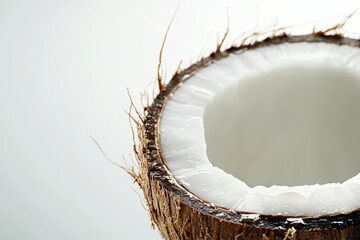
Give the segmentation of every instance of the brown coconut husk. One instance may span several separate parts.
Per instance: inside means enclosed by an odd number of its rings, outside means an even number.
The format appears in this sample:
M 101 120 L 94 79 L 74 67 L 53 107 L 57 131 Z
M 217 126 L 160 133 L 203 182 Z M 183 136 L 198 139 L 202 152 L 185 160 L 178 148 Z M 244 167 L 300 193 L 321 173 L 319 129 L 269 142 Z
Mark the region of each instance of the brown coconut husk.
M 162 155 L 158 127 L 163 108 L 173 92 L 184 82 L 190 79 L 196 72 L 218 60 L 225 58 L 231 53 L 240 53 L 247 50 L 285 43 L 312 42 L 321 42 L 360 47 L 360 40 L 347 38 L 337 32 L 348 20 L 324 31 L 315 31 L 310 35 L 292 36 L 283 31 L 279 34 L 274 34 L 260 41 L 246 41 L 251 38 L 246 39 L 238 46 L 234 46 L 222 51 L 221 49 L 227 34 L 227 32 L 214 52 L 184 70 L 179 67 L 168 84 L 164 84 L 160 72 L 162 51 L 161 49 L 158 71 L 158 81 L 159 93 L 150 106 L 148 102 L 143 105 L 143 110 L 139 111 L 134 105 L 130 97 L 131 104 L 129 112 L 129 116 L 134 138 L 134 150 L 137 162 L 137 168 L 125 169 L 142 189 L 153 227 L 157 226 L 163 238 L 174 240 L 232 239 L 243 240 L 247 239 L 278 240 L 317 240 L 360 239 L 360 209 L 349 213 L 337 214 L 331 216 L 303 217 L 301 221 L 290 221 L 288 216 L 253 215 L 216 206 L 194 195 L 178 182 L 171 174 Z

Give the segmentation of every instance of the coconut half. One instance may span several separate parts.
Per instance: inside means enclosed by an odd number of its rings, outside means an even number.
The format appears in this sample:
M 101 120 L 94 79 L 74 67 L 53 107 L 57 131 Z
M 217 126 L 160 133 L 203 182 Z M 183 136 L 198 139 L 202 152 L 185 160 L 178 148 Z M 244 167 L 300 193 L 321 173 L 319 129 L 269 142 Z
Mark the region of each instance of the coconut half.
M 339 36 L 329 36 L 319 33 L 305 36 L 283 36 L 269 38 L 254 44 L 231 48 L 223 52 L 218 51 L 175 75 L 146 111 L 146 118 L 137 123 L 140 144 L 135 148 L 141 172 L 133 175 L 144 192 L 152 219 L 165 239 L 349 239 L 360 239 L 360 107 L 360 41 Z

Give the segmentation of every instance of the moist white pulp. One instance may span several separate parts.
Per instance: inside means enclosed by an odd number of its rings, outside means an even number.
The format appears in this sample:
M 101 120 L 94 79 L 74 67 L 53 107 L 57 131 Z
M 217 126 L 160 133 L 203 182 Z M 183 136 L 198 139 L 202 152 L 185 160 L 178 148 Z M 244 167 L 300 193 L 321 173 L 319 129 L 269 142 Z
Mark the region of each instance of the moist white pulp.
M 196 196 L 216 205 L 239 211 L 264 214 L 291 216 L 315 216 L 339 213 L 346 213 L 360 208 L 360 50 L 353 47 L 322 43 L 286 43 L 233 54 L 204 68 L 182 84 L 169 99 L 163 111 L 160 126 L 160 138 L 163 156 L 170 171 L 178 181 Z

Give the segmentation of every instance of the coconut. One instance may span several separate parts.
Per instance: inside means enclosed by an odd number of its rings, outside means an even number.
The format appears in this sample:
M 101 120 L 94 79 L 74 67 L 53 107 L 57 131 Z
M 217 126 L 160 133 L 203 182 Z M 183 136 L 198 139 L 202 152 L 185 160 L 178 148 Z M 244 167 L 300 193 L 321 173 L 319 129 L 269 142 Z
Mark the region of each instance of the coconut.
M 166 86 L 159 84 L 160 92 L 151 105 L 144 108 L 144 116 L 139 114 L 139 121 L 132 118 L 136 124 L 139 141 L 134 147 L 139 166 L 139 172 L 129 171 L 144 192 L 151 219 L 165 239 L 324 239 L 360 239 L 360 151 L 357 145 L 360 139 L 360 112 L 357 108 L 360 97 L 360 41 L 337 35 L 328 35 L 326 31 L 308 35 L 296 36 L 282 35 L 269 37 L 263 40 L 215 52 L 184 70 L 177 72 Z

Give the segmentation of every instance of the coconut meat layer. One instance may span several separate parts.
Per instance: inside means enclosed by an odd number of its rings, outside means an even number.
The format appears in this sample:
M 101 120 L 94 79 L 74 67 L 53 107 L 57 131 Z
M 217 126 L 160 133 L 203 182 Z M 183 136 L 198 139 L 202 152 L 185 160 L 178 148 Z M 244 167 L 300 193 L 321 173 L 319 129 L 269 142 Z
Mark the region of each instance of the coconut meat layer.
M 159 128 L 162 154 L 170 171 L 176 179 L 194 195 L 212 204 L 238 211 L 262 214 L 290 216 L 315 216 L 350 212 L 360 208 L 360 98 L 360 50 L 354 47 L 325 43 L 284 43 L 235 53 L 202 69 L 182 84 L 170 97 L 163 110 Z

